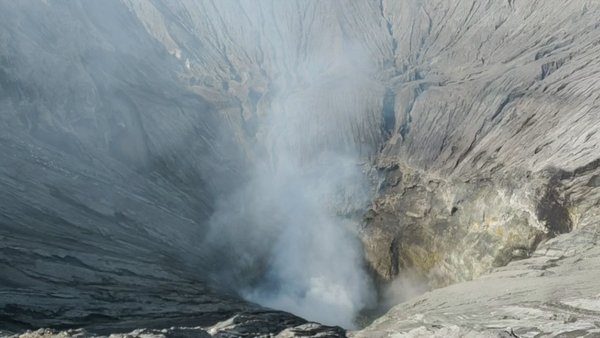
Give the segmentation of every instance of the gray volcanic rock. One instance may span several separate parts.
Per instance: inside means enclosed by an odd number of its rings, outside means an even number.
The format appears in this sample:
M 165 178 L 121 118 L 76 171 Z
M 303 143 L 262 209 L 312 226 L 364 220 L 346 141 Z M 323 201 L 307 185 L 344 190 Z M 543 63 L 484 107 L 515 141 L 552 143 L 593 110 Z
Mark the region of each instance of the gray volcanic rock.
M 597 337 L 600 333 L 598 319 L 600 315 L 600 303 L 598 285 L 600 273 L 597 224 L 584 224 L 575 232 L 547 241 L 534 252 L 531 258 L 513 262 L 478 279 L 425 293 L 395 307 L 368 327 L 350 336 L 354 337 L 501 337 Z
M 397 42 L 396 69 L 401 69 L 389 79 L 396 93 L 394 107 L 396 122 L 394 132 L 381 153 L 379 166 L 383 176 L 379 197 L 369 214 L 366 242 L 373 253 L 370 258 L 382 279 L 389 279 L 402 269 L 417 269 L 417 275 L 429 275 L 429 282 L 435 285 L 470 279 L 510 260 L 529 256 L 541 241 L 578 228 L 581 222 L 596 222 L 593 211 L 599 202 L 592 182 L 598 170 L 598 113 L 593 102 L 597 101 L 595 74 L 597 67 L 598 4 L 591 2 L 489 2 L 459 1 L 454 8 L 441 0 L 398 4 L 384 3 L 384 13 L 398 13 L 403 17 L 390 21 L 390 29 Z M 389 247 L 387 256 L 379 247 Z
M 391 280 L 397 275 L 436 287 L 462 281 L 475 280 L 430 292 L 399 305 L 363 331 L 356 333 L 356 337 L 489 336 L 597 336 L 598 268 L 584 258 L 596 256 L 599 195 L 594 177 L 598 175 L 598 160 L 600 116 L 597 110 L 597 72 L 598 4 L 591 2 L 481 2 L 461 1 L 453 8 L 443 1 L 426 1 L 416 4 L 403 3 L 397 13 L 389 6 L 388 11 L 413 19 L 392 21 L 391 26 L 398 42 L 396 64 L 411 70 L 400 75 L 395 104 L 396 126 L 380 157 L 380 178 L 379 195 L 367 216 L 367 227 L 364 235 L 367 257 L 382 280 Z M 410 291 L 400 292 L 399 300 L 410 298 Z M 502 268 L 496 268 L 513 260 L 518 260 Z
M 0 322 L 3 329 L 49 327 L 85 327 L 92 332 L 120 332 L 142 327 L 169 327 L 175 325 L 211 325 L 242 312 L 264 313 L 264 308 L 243 301 L 232 290 L 215 288 L 211 265 L 219 262 L 205 261 L 201 244 L 206 232 L 206 221 L 212 212 L 215 197 L 242 179 L 235 169 L 245 161 L 233 148 L 223 151 L 229 141 L 218 132 L 224 124 L 215 106 L 189 90 L 175 74 L 179 66 L 163 47 L 154 40 L 121 2 L 66 3 L 32 1 L 1 3 L 1 106 L 2 116 L 0 148 L 3 155 L 0 164 Z M 282 312 L 280 318 L 293 318 L 297 326 L 305 321 Z
M 157 4 L 125 1 L 62 3 L 51 1 L 0 2 L 0 108 L 2 112 L 0 146 L 3 156 L 0 165 L 0 321 L 2 329 L 16 330 L 43 327 L 84 327 L 92 334 L 129 331 L 138 328 L 161 328 L 175 326 L 210 326 L 231 318 L 238 318 L 228 331 L 276 335 L 288 327 L 285 336 L 332 331 L 331 335 L 344 335 L 340 328 L 325 328 L 317 324 L 304 328 L 306 321 L 285 312 L 267 312 L 264 308 L 241 299 L 238 292 L 217 277 L 216 272 L 228 268 L 241 276 L 249 274 L 226 264 L 224 252 L 213 248 L 206 238 L 216 202 L 246 180 L 244 168 L 258 156 L 253 155 L 257 121 L 245 122 L 238 94 L 258 100 L 248 92 L 246 71 L 238 61 L 235 68 L 218 69 L 227 63 L 223 36 L 209 30 L 198 36 L 208 41 L 194 41 L 195 29 L 180 26 L 187 14 L 202 15 L 215 4 L 206 2 L 196 9 L 194 3 Z M 182 49 L 174 49 L 164 39 L 159 15 L 164 15 Z M 354 142 L 350 124 L 330 141 L 341 149 Z M 365 118 L 366 144 L 375 145 L 379 130 L 368 125 L 376 119 L 377 105 L 373 105 L 372 121 Z M 354 95 L 354 88 L 340 88 L 340 95 Z M 208 61 L 207 71 L 191 68 Z M 204 25 L 202 18 L 192 16 L 192 24 Z M 183 51 L 195 57 L 190 63 Z M 232 10 L 232 3 L 219 10 Z M 357 108 L 369 105 L 363 100 Z M 202 43 L 214 45 L 205 49 Z
M 262 245 L 262 234 L 244 233 L 250 243 L 236 247 L 214 244 L 214 216 L 247 208 L 252 195 L 233 199 L 258 170 L 276 162 L 279 146 L 301 163 L 339 153 L 363 164 L 373 181 L 373 203 L 342 192 L 328 202 L 339 218 L 364 221 L 358 231 L 370 269 L 383 291 L 395 280 L 403 279 L 420 291 L 459 283 L 429 292 L 400 305 L 355 336 L 501 335 L 597 335 L 598 299 L 597 235 L 600 199 L 598 76 L 600 69 L 600 4 L 596 1 L 395 0 L 367 1 L 262 1 L 122 0 L 65 2 L 46 0 L 0 1 L 0 323 L 0 329 L 15 331 L 51 326 L 60 329 L 84 327 L 87 331 L 40 331 L 32 335 L 99 335 L 147 328 L 130 336 L 344 336 L 343 330 L 311 323 L 284 312 L 270 311 L 241 299 L 239 288 L 253 286 L 265 273 L 271 247 Z M 380 291 L 381 302 L 391 305 L 415 295 L 402 289 L 396 297 Z M 235 221 L 252 223 L 243 212 Z M 271 220 L 265 213 L 253 217 Z M 231 278 L 220 278 L 224 269 Z
M 115 35 L 118 26 L 132 23 L 125 7 L 119 4 L 64 4 L 34 1 L 16 3 L 2 2 L 2 100 L 1 174 L 0 251 L 1 281 L 0 314 L 4 327 L 77 326 L 139 319 L 151 322 L 157 318 L 186 317 L 191 312 L 202 313 L 209 322 L 226 318 L 233 312 L 252 307 L 220 292 L 218 297 L 206 286 L 209 281 L 199 268 L 182 258 L 198 256 L 197 242 L 203 237 L 199 221 L 209 216 L 212 201 L 207 197 L 219 177 L 208 172 L 216 169 L 216 148 L 209 148 L 216 112 L 207 102 L 190 94 L 168 73 L 158 70 L 173 67 L 165 52 L 148 37 L 143 41 L 143 26 L 132 24 L 127 35 Z M 190 144 L 178 143 L 193 135 L 193 128 L 202 128 L 204 137 Z M 190 190 L 190 182 L 202 182 L 207 175 L 215 178 Z M 197 160 L 205 156 L 214 158 L 200 167 Z M 197 159 L 184 156 L 189 151 L 197 151 Z M 172 143 L 172 133 L 178 133 L 182 138 Z M 206 112 L 202 118 L 195 113 L 199 110 Z M 143 317 L 139 317 L 139 308 L 145 308 Z
M 331 327 L 305 321 L 300 318 L 278 311 L 253 311 L 239 314 L 209 327 L 203 327 L 197 326 L 193 327 L 183 326 L 179 327 L 173 326 L 160 329 L 136 329 L 130 332 L 103 334 L 91 333 L 83 329 L 72 329 L 66 330 L 46 329 L 30 330 L 17 334 L 6 331 L 0 331 L 0 335 L 12 338 L 85 338 L 89 337 L 100 338 L 104 337 L 115 338 L 179 338 L 183 337 L 196 338 L 215 337 L 219 338 L 242 337 L 278 337 L 282 338 L 301 337 L 345 337 L 345 330 L 339 327 Z M 114 326 L 110 332 L 114 332 Z

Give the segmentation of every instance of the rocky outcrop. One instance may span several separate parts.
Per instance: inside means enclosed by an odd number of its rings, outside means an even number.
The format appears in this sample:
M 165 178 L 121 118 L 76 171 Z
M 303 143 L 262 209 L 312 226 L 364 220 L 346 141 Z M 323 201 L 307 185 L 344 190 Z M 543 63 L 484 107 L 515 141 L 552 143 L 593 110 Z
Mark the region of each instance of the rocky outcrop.
M 597 221 L 585 221 L 577 231 L 551 239 L 540 245 L 530 258 L 513 262 L 473 281 L 460 283 L 423 294 L 395 307 L 364 330 L 351 335 L 355 337 L 388 337 L 393 335 L 400 337 L 516 337 L 594 337 L 600 333 L 597 320 L 600 313 L 597 280 L 600 276 Z M 598 216 L 597 210 L 593 216 Z
M 545 182 L 542 178 L 534 177 L 503 181 L 481 178 L 466 181 L 450 178 L 441 178 L 394 163 L 379 168 L 382 176 L 379 196 L 367 213 L 367 224 L 363 234 L 367 259 L 371 261 L 373 267 L 382 280 L 390 281 L 399 275 L 408 275 L 432 287 L 438 287 L 461 281 L 470 280 L 487 272 L 490 268 L 505 265 L 511 260 L 527 258 L 540 242 L 554 235 L 548 231 L 546 224 L 537 218 L 532 206 L 547 204 L 542 199 Z

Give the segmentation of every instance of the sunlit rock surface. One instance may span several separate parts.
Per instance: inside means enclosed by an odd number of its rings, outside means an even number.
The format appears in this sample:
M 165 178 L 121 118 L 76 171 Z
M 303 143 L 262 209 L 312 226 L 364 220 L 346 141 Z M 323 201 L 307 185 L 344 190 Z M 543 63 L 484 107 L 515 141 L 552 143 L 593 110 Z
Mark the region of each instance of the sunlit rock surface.
M 301 159 L 325 149 L 338 153 L 354 153 L 372 179 L 374 201 L 364 206 L 364 223 L 360 231 L 365 257 L 382 291 L 395 278 L 404 278 L 403 291 L 381 292 L 382 303 L 394 304 L 427 289 L 455 284 L 406 301 L 355 335 L 373 337 L 404 332 L 408 336 L 512 335 L 595 334 L 600 313 L 596 243 L 600 200 L 598 76 L 600 69 L 600 4 L 595 1 L 442 1 L 137 1 L 70 2 L 27 0 L 0 2 L 0 329 L 15 331 L 43 327 L 86 328 L 89 335 L 180 327 L 169 334 L 196 327 L 199 334 L 241 336 L 245 323 L 265 334 L 344 334 L 335 328 L 313 328 L 297 317 L 245 302 L 213 273 L 220 252 L 207 256 L 205 236 L 217 203 L 247 181 L 248 167 L 271 153 L 274 141 L 283 140 Z M 300 129 L 304 138 L 287 139 L 285 135 Z M 281 125 L 269 125 L 273 114 L 281 114 Z

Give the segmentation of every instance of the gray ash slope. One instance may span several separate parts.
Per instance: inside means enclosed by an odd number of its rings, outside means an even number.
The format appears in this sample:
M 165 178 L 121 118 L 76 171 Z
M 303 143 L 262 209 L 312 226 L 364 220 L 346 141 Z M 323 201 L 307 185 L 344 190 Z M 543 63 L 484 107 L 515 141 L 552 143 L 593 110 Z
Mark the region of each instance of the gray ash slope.
M 482 334 L 499 335 L 509 326 L 521 335 L 569 333 L 595 334 L 600 288 L 595 287 L 599 269 L 594 262 L 600 202 L 598 75 L 600 68 L 600 4 L 594 1 L 313 1 L 147 1 L 65 2 L 28 0 L 0 2 L 0 187 L 0 320 L 10 329 L 56 326 L 120 331 L 149 326 L 210 326 L 240 313 L 261 315 L 265 310 L 214 286 L 214 261 L 201 246 L 212 214 L 221 207 L 215 203 L 248 180 L 248 170 L 270 147 L 270 115 L 280 112 L 288 123 L 283 130 L 301 130 L 306 140 L 292 139 L 289 147 L 306 158 L 323 148 L 342 153 L 352 151 L 372 162 L 377 191 L 360 234 L 370 268 L 382 284 L 403 276 L 432 288 L 457 283 L 396 307 L 357 336 Z M 277 314 L 288 319 L 290 328 L 304 322 L 284 313 Z M 262 332 L 276 334 L 284 329 L 272 318 L 273 327 Z M 496 305 L 496 312 L 482 311 L 486 302 Z M 308 107 L 296 116 L 293 106 Z

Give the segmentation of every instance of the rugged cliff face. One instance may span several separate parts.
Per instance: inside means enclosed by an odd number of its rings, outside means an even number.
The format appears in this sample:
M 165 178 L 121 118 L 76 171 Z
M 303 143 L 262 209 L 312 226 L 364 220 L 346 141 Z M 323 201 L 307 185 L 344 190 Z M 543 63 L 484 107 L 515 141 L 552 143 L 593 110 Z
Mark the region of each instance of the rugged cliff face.
M 14 331 L 42 327 L 84 327 L 91 333 L 131 331 L 136 328 L 194 327 L 150 334 L 273 335 L 344 335 L 341 329 L 312 324 L 289 313 L 267 310 L 254 302 L 332 325 L 354 326 L 359 312 L 373 313 L 431 289 L 447 286 L 403 303 L 356 335 L 368 337 L 395 335 L 501 335 L 513 329 L 519 335 L 566 333 L 594 334 L 598 329 L 593 317 L 599 316 L 596 255 L 600 196 L 598 73 L 600 69 L 600 5 L 594 1 L 310 1 L 200 1 L 116 0 L 96 2 L 25 1 L 0 1 L 0 231 L 0 328 Z
M 396 130 L 382 152 L 380 168 L 389 174 L 383 184 L 385 192 L 373 209 L 373 222 L 384 231 L 398 231 L 397 227 L 385 225 L 396 222 L 396 210 L 404 210 L 403 228 L 415 224 L 417 236 L 401 236 L 410 241 L 424 241 L 428 258 L 423 262 L 408 258 L 404 265 L 438 265 L 455 280 L 468 279 L 481 273 L 481 263 L 488 267 L 505 263 L 510 256 L 526 254 L 545 238 L 571 231 L 588 208 L 576 208 L 565 185 L 578 176 L 591 175 L 597 166 L 595 152 L 597 148 L 596 130 L 598 116 L 591 102 L 595 100 L 593 76 L 589 72 L 597 63 L 594 50 L 596 35 L 593 4 L 580 2 L 569 4 L 495 2 L 491 3 L 459 2 L 456 8 L 447 9 L 440 4 L 426 3 L 395 10 L 414 19 L 414 28 L 398 27 L 399 54 L 396 58 L 397 68 L 409 68 L 408 77 L 396 77 Z M 392 244 L 402 251 L 409 247 L 424 247 L 400 240 Z M 449 236 L 451 247 L 431 242 Z

